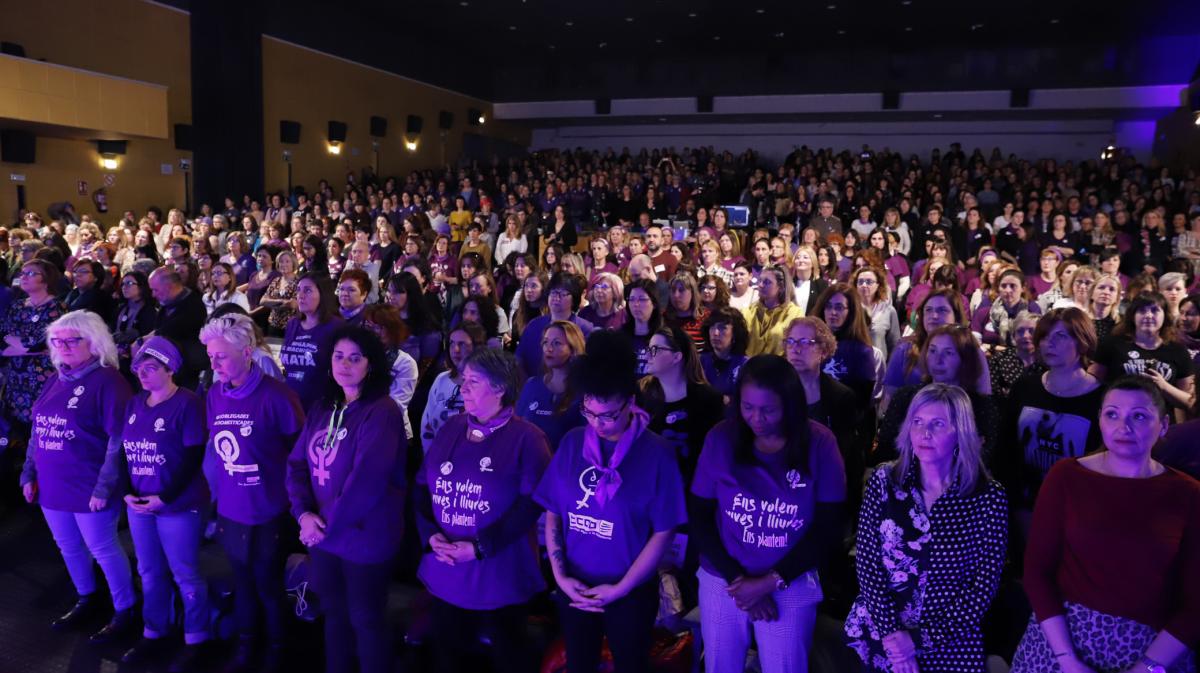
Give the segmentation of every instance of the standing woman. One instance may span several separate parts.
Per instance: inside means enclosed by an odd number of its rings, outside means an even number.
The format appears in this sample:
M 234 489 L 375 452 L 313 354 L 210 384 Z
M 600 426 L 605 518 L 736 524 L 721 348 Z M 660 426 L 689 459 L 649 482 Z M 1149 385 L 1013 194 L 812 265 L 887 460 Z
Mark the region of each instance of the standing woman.
M 341 318 L 352 325 L 361 325 L 363 313 L 372 285 L 372 281 L 368 273 L 360 269 L 348 269 L 342 272 L 337 282 L 337 295 Z
M 367 307 L 364 312 L 363 326 L 375 334 L 382 341 L 390 371 L 388 395 L 404 413 L 405 436 L 407 441 L 413 440 L 413 430 L 409 412 L 419 379 L 419 370 L 417 362 L 401 348 L 408 335 L 408 329 L 395 308 L 386 304 L 374 304 Z
M 232 303 L 238 305 L 248 313 L 250 309 L 248 299 L 245 294 L 237 289 L 233 269 L 228 263 L 220 262 L 213 265 L 211 272 L 211 288 L 203 296 L 203 302 L 209 316 L 220 306 L 227 303 Z
M 543 374 L 529 377 L 523 386 L 516 407 L 517 415 L 535 425 L 542 430 L 552 451 L 556 449 L 562 437 L 568 431 L 585 423 L 579 411 L 580 405 L 578 397 L 568 384 L 569 368 L 576 358 L 583 354 L 585 347 L 585 337 L 579 327 L 570 321 L 552 321 L 542 334 Z
M 78 626 L 99 610 L 92 560 L 99 563 L 107 581 L 114 611 L 109 623 L 89 639 L 94 644 L 107 643 L 124 636 L 133 628 L 136 597 L 129 561 L 118 539 L 119 504 L 122 496 L 121 434 L 131 387 L 118 370 L 116 347 L 102 319 L 92 312 L 82 311 L 65 314 L 47 327 L 45 337 L 56 372 L 46 383 L 30 412 L 33 427 L 20 480 L 25 500 L 40 506 L 79 597 L 74 607 L 51 624 L 58 631 Z M 41 271 L 27 262 L 24 270 Z
M 463 399 L 461 389 L 464 362 L 474 350 L 486 347 L 487 335 L 483 327 L 476 322 L 464 321 L 454 327 L 448 336 L 448 347 L 446 355 L 446 370 L 439 373 L 431 385 L 421 419 L 421 442 L 426 451 L 442 426 L 452 417 L 463 411 Z
M 1007 400 L 1013 387 L 1023 376 L 1033 373 L 1039 375 L 1045 371 L 1045 365 L 1038 361 L 1034 336 L 1039 319 L 1039 314 L 1022 311 L 1012 320 L 1012 345 L 1003 349 L 994 349 L 989 352 L 988 368 L 990 372 L 991 388 L 999 404 Z
M 516 308 L 513 310 L 510 324 L 514 340 L 519 344 L 519 340 L 525 329 L 529 324 L 547 312 L 547 287 L 551 278 L 546 271 L 540 270 L 527 276 L 523 283 Z
M 117 348 L 122 371 L 127 373 L 136 342 L 153 330 L 157 317 L 157 306 L 151 294 L 148 277 L 140 271 L 131 271 L 122 277 L 120 287 L 123 300 L 110 327 Z
M 1177 331 L 1168 319 L 1168 302 L 1162 295 L 1153 291 L 1146 291 L 1137 295 L 1130 303 L 1122 322 L 1110 337 L 1101 343 L 1089 372 L 1102 381 L 1112 381 L 1129 373 L 1147 377 L 1159 388 L 1179 423 L 1184 421 L 1195 396 L 1195 374 L 1187 348 L 1178 342 Z
M 207 437 L 203 401 L 195 392 L 177 386 L 171 378 L 184 365 L 180 350 L 166 337 L 154 336 L 145 342 L 134 358 L 132 368 L 143 390 L 128 402 L 121 439 L 130 493 L 124 497 L 144 597 L 142 611 L 144 628 L 142 638 L 122 656 L 122 663 L 139 664 L 161 649 L 171 631 L 175 595 L 180 597 L 183 607 L 184 647 L 172 662 L 169 671 L 195 670 L 210 634 L 208 588 L 199 566 L 199 553 L 210 496 L 202 468 Z
M 858 526 L 856 565 L 861 591 L 845 621 L 845 631 L 867 670 L 898 673 L 985 672 L 982 622 L 998 587 L 1006 553 L 1007 507 L 1003 487 L 991 479 L 981 459 L 979 439 L 969 397 L 957 386 L 933 383 L 925 387 L 912 400 L 899 434 L 900 458 L 880 466 L 867 484 Z
M 239 290 L 247 295 L 248 301 L 252 311 L 256 314 L 260 312 L 266 313 L 268 308 L 259 306 L 270 284 L 279 274 L 275 269 L 275 261 L 273 256 L 275 249 L 269 246 L 264 246 L 257 251 L 254 256 L 256 260 L 257 269 L 248 279 L 245 284 L 238 286 Z
M 750 338 L 742 312 L 727 306 L 716 309 L 708 314 L 703 325 L 706 347 L 700 355 L 700 361 L 705 377 L 711 386 L 727 401 L 732 399 L 736 382 L 742 367 L 748 359 L 745 353 Z
M 804 311 L 792 301 L 792 284 L 787 271 L 781 267 L 769 266 L 761 270 L 759 276 L 757 301 L 743 312 L 750 337 L 746 355 L 751 356 L 768 353 L 778 355 L 783 353 L 782 341 L 784 332 L 791 321 L 804 315 Z
M 653 626 L 658 607 L 657 567 L 670 545 L 675 529 L 686 521 L 684 487 L 672 446 L 648 428 L 649 415 L 635 405 L 637 359 L 631 353 L 627 339 L 617 332 L 598 331 L 589 339 L 586 353 L 572 366 L 571 381 L 582 400 L 582 413 L 588 425 L 567 432 L 535 492 L 535 500 L 546 509 L 545 542 L 560 601 L 560 621 L 565 640 L 568 671 L 597 671 L 605 636 L 612 654 L 614 669 L 623 673 L 648 673 Z
M 1110 335 L 1117 325 L 1119 315 L 1118 310 L 1121 302 L 1122 288 L 1119 276 L 1103 273 L 1098 275 L 1092 288 L 1090 311 L 1098 339 L 1102 341 Z
M 869 326 L 873 346 L 883 354 L 885 360 L 900 337 L 900 329 L 898 316 L 891 300 L 891 294 L 884 278 L 883 272 L 877 267 L 865 266 L 858 269 L 852 274 L 852 282 L 856 286 L 861 304 Z
M 850 284 L 836 283 L 828 288 L 820 297 L 814 311 L 815 316 L 824 319 L 837 340 L 837 348 L 823 368 L 826 372 L 855 391 L 861 410 L 873 419 L 874 401 L 883 375 L 883 363 L 881 355 L 872 346 L 867 323 L 856 292 Z
M 288 323 L 297 313 L 296 293 L 298 278 L 298 263 L 294 252 L 285 250 L 278 253 L 275 258 L 276 273 L 268 285 L 260 301 L 260 307 L 270 310 L 267 320 L 268 327 L 267 332 L 269 336 L 280 336 L 284 334 Z M 259 250 L 273 250 L 269 246 Z
M 391 276 L 387 282 L 386 300 L 388 304 L 397 309 L 408 328 L 408 335 L 401 347 L 407 353 L 417 362 L 420 379 L 441 353 L 441 332 L 437 314 L 431 311 L 424 299 L 419 280 L 412 273 L 401 272 Z
M 627 286 L 625 297 L 628 317 L 621 329 L 629 337 L 636 360 L 636 373 L 639 377 L 646 374 L 650 353 L 649 349 L 651 336 L 661 328 L 663 322 L 659 304 L 659 295 L 654 281 L 645 279 L 635 279 Z
M 729 305 L 734 308 L 743 311 L 758 301 L 758 291 L 755 285 L 756 280 L 749 263 L 744 260 L 740 260 L 733 265 L 732 274 L 732 283 L 730 287 Z
M 62 304 L 54 295 L 62 279 L 58 267 L 41 258 L 34 258 L 25 263 L 17 274 L 17 283 L 26 297 L 12 302 L 0 323 L 0 334 L 4 335 L 4 350 L 0 351 L 0 374 L 5 375 L 4 416 L 18 423 L 22 436 L 30 434 L 31 411 L 46 382 L 55 373 L 46 339 L 46 329 L 63 315 Z
M 793 257 L 793 300 L 802 310 L 802 315 L 810 315 L 820 294 L 828 287 L 829 282 L 821 277 L 820 269 L 817 263 L 817 252 L 811 247 L 802 244 L 796 251 Z
M 695 276 L 688 273 L 677 273 L 671 280 L 668 286 L 669 303 L 663 315 L 668 326 L 676 327 L 684 331 L 692 341 L 697 350 L 703 350 L 705 346 L 703 323 L 707 313 L 701 308 L 699 286 Z
M 998 294 L 994 303 L 981 305 L 973 315 L 971 323 L 972 330 L 978 335 L 984 344 L 1011 346 L 1014 320 L 1019 313 L 1026 310 L 1033 314 L 1041 314 L 1041 309 L 1036 302 L 1030 301 L 1026 298 L 1025 277 L 1018 269 L 1008 269 L 1001 273 L 997 281 Z
M 460 670 L 459 655 L 465 642 L 476 640 L 481 626 L 490 629 L 494 670 L 524 673 L 533 667 L 524 632 L 528 601 L 546 588 L 539 567 L 536 534 L 539 509 L 532 497 L 551 456 L 545 436 L 535 425 L 513 415 L 521 380 L 514 356 L 498 349 L 479 348 L 463 362 L 462 393 L 464 412 L 446 421 L 429 444 L 428 454 L 416 478 L 417 524 L 426 547 L 417 574 L 432 595 L 434 671 L 449 673 Z
M 329 339 L 332 333 L 342 321 L 338 313 L 332 283 L 327 274 L 318 272 L 305 273 L 297 282 L 295 294 L 298 314 L 287 323 L 280 352 L 280 360 L 285 372 L 285 382 L 298 396 L 302 408 L 306 409 L 321 396 L 322 379 L 318 367 L 318 353 L 330 344 Z
M 700 548 L 700 594 L 701 626 L 706 652 L 706 672 L 742 671 L 752 636 L 757 644 L 763 673 L 804 673 L 807 669 L 818 605 L 823 597 L 816 569 L 840 546 L 847 480 L 834 434 L 808 417 L 804 387 L 794 369 L 781 356 L 763 355 L 752 358 L 744 367 L 735 390 L 731 418 L 720 423 L 707 435 L 691 488 L 690 520 L 693 536 Z M 760 516 L 769 507 L 773 515 Z
M 1200 484 L 1151 458 L 1151 449 L 1167 431 L 1171 416 L 1159 387 L 1143 376 L 1125 376 L 1112 383 L 1101 402 L 1099 421 L 1104 451 L 1083 457 L 1060 460 L 1049 472 L 1039 492 L 1025 555 L 1024 583 L 1034 614 L 1012 661 L 1013 673 L 1120 671 L 1159 673 L 1196 671 L 1195 644 L 1200 641 L 1200 591 L 1196 584 L 1195 568 L 1200 564 Z
M 588 322 L 598 329 L 618 329 L 625 323 L 626 317 L 624 295 L 624 284 L 616 273 L 600 272 L 593 279 L 588 296 L 588 304 L 579 311 L 579 317 Z
M 893 394 L 902 386 L 919 384 L 924 374 L 918 366 L 919 354 L 924 347 L 930 333 L 939 326 L 950 324 L 965 325 L 963 305 L 961 295 L 951 289 L 939 289 L 926 296 L 916 311 L 918 317 L 914 331 L 910 336 L 899 342 L 890 355 L 884 377 L 884 407 Z
M 208 391 L 206 405 L 209 446 L 205 452 L 205 474 L 217 506 L 217 536 L 234 571 L 234 617 L 239 639 L 229 668 L 238 671 L 251 671 L 260 614 L 265 626 L 266 648 L 260 669 L 270 672 L 280 671 L 284 636 L 284 540 L 290 529 L 286 483 L 287 459 L 304 424 L 305 413 L 296 394 L 284 383 L 268 376 L 252 361 L 256 339 L 254 322 L 246 315 L 231 314 L 206 323 L 200 333 L 200 340 L 206 347 L 216 382 Z
M 388 396 L 392 369 L 380 339 L 362 327 L 343 325 L 332 336 L 333 347 L 321 364 L 325 374 L 324 398 L 311 408 L 303 430 L 287 461 L 287 486 L 291 514 L 298 521 L 300 542 L 309 548 L 314 586 L 320 586 L 324 622 L 326 673 L 349 673 L 356 657 L 361 673 L 385 673 L 392 670 L 392 653 L 386 611 L 393 561 L 403 538 L 406 440 L 401 408 Z

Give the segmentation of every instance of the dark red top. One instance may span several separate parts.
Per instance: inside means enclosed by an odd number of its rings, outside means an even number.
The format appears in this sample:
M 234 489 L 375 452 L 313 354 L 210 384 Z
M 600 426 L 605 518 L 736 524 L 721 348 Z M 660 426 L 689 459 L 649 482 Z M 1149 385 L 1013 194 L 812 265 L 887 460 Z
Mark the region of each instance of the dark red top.
M 1025 560 L 1024 584 L 1038 621 L 1065 614 L 1063 601 L 1080 604 L 1103 613 L 1127 618 L 1166 631 L 1193 649 L 1200 641 L 1200 482 L 1170 468 L 1160 475 L 1143 479 L 1113 477 L 1089 470 L 1072 457 L 1058 462 L 1051 468 L 1038 495 Z

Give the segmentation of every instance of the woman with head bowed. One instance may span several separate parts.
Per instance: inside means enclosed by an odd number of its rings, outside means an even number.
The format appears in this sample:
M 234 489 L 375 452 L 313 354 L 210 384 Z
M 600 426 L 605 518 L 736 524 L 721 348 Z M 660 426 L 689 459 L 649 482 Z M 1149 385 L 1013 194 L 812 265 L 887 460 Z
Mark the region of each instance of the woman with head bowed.
M 256 646 L 257 626 L 260 612 L 264 619 L 267 647 L 262 665 L 263 670 L 279 671 L 283 642 L 283 618 L 284 540 L 290 528 L 286 482 L 287 458 L 304 423 L 304 411 L 296 394 L 284 383 L 268 376 L 254 363 L 255 325 L 247 315 L 233 314 L 208 322 L 201 330 L 200 341 L 206 346 L 215 380 L 207 395 L 206 406 L 209 446 L 205 455 L 205 473 L 216 504 L 218 519 L 217 534 L 232 567 L 235 581 L 234 610 L 239 640 L 230 669 L 249 671 Z
M 393 558 L 399 550 L 403 529 L 406 440 L 402 418 L 404 412 L 389 395 L 391 365 L 381 340 L 366 328 L 344 325 L 333 333 L 330 354 L 322 358 L 326 375 L 325 394 L 312 408 L 288 460 L 287 483 L 291 514 L 299 522 L 301 543 L 308 547 L 314 573 L 313 584 L 319 587 L 324 618 L 326 671 L 330 673 L 351 672 L 356 656 L 362 673 L 383 673 L 392 669 L 391 643 L 387 627 L 386 608 Z
M 542 336 L 543 374 L 529 377 L 523 386 L 516 407 L 517 415 L 539 427 L 546 435 L 551 451 L 555 450 L 564 434 L 572 428 L 583 425 L 584 421 L 580 413 L 580 398 L 569 385 L 568 376 L 571 365 L 575 359 L 584 353 L 586 339 L 578 326 L 568 321 L 554 321 L 547 326 Z
M 747 355 L 769 354 L 782 355 L 783 351 L 782 344 L 783 334 L 791 320 L 803 316 L 806 312 L 793 302 L 791 297 L 792 283 L 786 268 L 775 266 L 767 266 L 761 270 L 758 279 L 758 300 L 743 312 L 750 336 Z
M 119 542 L 117 531 L 122 491 L 121 439 L 125 407 L 130 397 L 130 386 L 118 370 L 116 347 L 102 318 L 86 310 L 58 317 L 44 332 L 56 374 L 51 376 L 31 409 L 32 432 L 20 481 L 26 501 L 39 504 L 78 594 L 76 605 L 52 623 L 59 631 L 80 625 L 100 608 L 92 561 L 97 562 L 105 574 L 115 611 L 109 623 L 89 639 L 94 643 L 107 643 L 126 635 L 134 625 L 133 610 L 136 600 L 129 561 Z
M 542 430 L 513 414 L 520 385 L 518 365 L 510 353 L 481 347 L 464 360 L 461 389 L 464 412 L 451 418 L 437 431 L 416 479 L 417 524 L 425 550 L 417 574 L 432 595 L 434 671 L 457 672 L 463 643 L 477 637 L 481 626 L 490 629 L 494 670 L 524 673 L 533 667 L 524 634 L 528 600 L 546 588 L 538 564 L 536 533 L 539 510 L 532 497 L 550 457 L 550 450 Z
M 862 658 L 864 670 L 912 673 L 984 672 L 985 662 L 981 624 L 998 587 L 1006 553 L 1007 507 L 1003 488 L 989 476 L 980 456 L 980 441 L 969 396 L 956 386 L 933 382 L 921 390 L 908 405 L 898 438 L 899 459 L 880 466 L 868 481 L 859 518 L 855 558 L 860 591 L 843 626 L 851 648 Z
M 700 605 L 706 669 L 710 673 L 742 670 L 752 636 L 756 641 L 763 673 L 806 672 L 818 605 L 823 598 L 816 569 L 840 543 L 847 480 L 836 441 L 830 430 L 808 418 L 804 386 L 790 364 L 776 355 L 759 355 L 745 364 L 735 390 L 730 419 L 721 422 L 708 433 L 691 488 L 691 529 L 700 553 Z
M 421 442 L 426 453 L 441 427 L 453 416 L 463 411 L 463 400 L 461 389 L 464 362 L 474 350 L 486 347 L 487 336 L 484 328 L 475 322 L 462 321 L 452 329 L 447 339 L 446 370 L 439 373 L 431 385 L 421 420 Z
M 599 665 L 602 643 L 606 636 L 616 671 L 638 673 L 649 672 L 652 630 L 658 607 L 657 567 L 669 546 L 675 529 L 686 521 L 683 484 L 673 447 L 649 428 L 649 415 L 635 405 L 636 361 L 626 337 L 618 332 L 598 331 L 588 339 L 586 354 L 577 361 L 571 372 L 572 383 L 582 398 L 582 412 L 588 425 L 567 432 L 536 490 L 535 500 L 547 509 L 545 542 L 560 601 L 560 615 L 569 671 L 595 671 Z
M 1024 560 L 1024 586 L 1033 608 L 1033 616 L 1011 664 L 1014 673 L 1061 671 L 1065 673 L 1180 673 L 1196 671 L 1195 649 L 1200 641 L 1200 588 L 1194 568 L 1200 567 L 1200 483 L 1152 459 L 1151 450 L 1168 429 L 1170 411 L 1159 388 L 1147 377 L 1129 376 L 1116 380 L 1105 393 L 1098 413 L 1103 450 L 1086 456 L 1061 459 L 1049 471 L 1039 491 Z
M 128 402 L 121 439 L 130 493 L 124 497 L 144 597 L 142 611 L 144 627 L 142 637 L 122 658 L 123 663 L 139 665 L 165 648 L 171 629 L 176 585 L 183 605 L 183 633 L 185 646 L 171 663 L 171 672 L 195 670 L 201 662 L 202 646 L 209 639 L 210 621 L 207 584 L 199 568 L 199 552 L 210 495 L 201 469 L 207 437 L 203 401 L 195 392 L 177 386 L 171 377 L 182 367 L 183 357 L 174 343 L 162 336 L 149 338 L 136 353 L 131 367 L 143 390 Z

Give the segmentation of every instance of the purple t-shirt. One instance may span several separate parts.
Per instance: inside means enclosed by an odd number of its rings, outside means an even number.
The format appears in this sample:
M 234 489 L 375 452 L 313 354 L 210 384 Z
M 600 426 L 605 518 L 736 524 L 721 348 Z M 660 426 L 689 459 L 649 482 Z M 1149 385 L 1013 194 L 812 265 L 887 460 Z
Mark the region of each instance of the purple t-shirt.
M 188 465 L 187 447 L 203 446 L 207 438 L 203 402 L 197 394 L 185 388 L 179 388 L 170 398 L 153 407 L 147 406 L 148 392 L 140 392 L 126 406 L 126 422 L 121 436 L 132 493 L 136 495 L 160 495 L 166 490 L 179 488 L 178 480 L 189 476 L 181 473 Z M 201 508 L 209 501 L 209 493 L 198 462 L 190 482 L 179 491 L 179 495 L 162 509 L 160 513 L 175 513 Z
M 613 497 L 602 506 L 595 499 L 592 487 L 599 476 L 596 469 L 581 455 L 585 428 L 575 428 L 565 435 L 535 493 L 536 501 L 561 518 L 568 575 L 589 584 L 614 583 L 620 581 L 653 534 L 671 530 L 687 521 L 684 486 L 673 446 L 667 440 L 647 429 L 635 441 L 618 468 L 622 483 Z
M 352 403 L 345 411 L 335 441 L 327 441 L 332 410 L 328 405 L 314 405 L 288 460 L 288 492 L 293 516 L 297 518 L 305 512 L 316 512 L 326 521 L 325 537 L 317 548 L 356 563 L 378 563 L 392 558 L 399 550 L 403 532 L 405 462 L 407 442 L 401 408 L 385 394 L 373 401 Z
M 438 432 L 416 477 L 417 484 L 427 486 L 431 495 L 434 520 L 440 532 L 452 541 L 472 540 L 507 513 L 520 496 L 531 496 L 550 459 L 550 451 L 544 434 L 536 426 L 515 416 L 504 426 L 479 442 L 467 440 L 467 415 L 459 414 L 448 419 Z M 426 553 L 419 564 L 418 576 L 432 594 L 453 605 L 473 610 L 486 610 L 522 603 L 546 588 L 538 562 L 535 524 L 526 538 L 492 551 L 483 559 L 452 566 L 437 560 L 432 552 Z
M 805 476 L 787 466 L 785 452 L 766 454 L 753 450 L 757 460 L 753 465 L 740 463 L 735 459 L 736 429 L 731 421 L 722 421 L 707 436 L 699 461 L 691 490 L 696 496 L 717 501 L 716 524 L 720 539 L 727 552 L 751 575 L 765 574 L 782 560 L 793 546 L 802 541 L 810 525 L 818 502 L 842 502 L 846 496 L 846 479 L 843 461 L 832 432 L 817 422 L 810 421 L 809 471 Z M 719 570 L 701 553 L 701 566 L 719 577 Z
M 239 397 L 224 394 L 222 384 L 209 389 L 206 406 L 210 448 L 206 450 L 206 475 L 216 500 L 219 515 L 246 525 L 257 525 L 270 522 L 289 509 L 285 483 L 286 462 L 293 445 L 292 440 L 300 431 L 304 422 L 304 412 L 295 393 L 285 383 L 260 374 L 250 391 Z
M 69 381 L 56 374 L 51 377 L 33 407 L 31 417 L 35 467 L 37 471 L 38 502 L 43 508 L 60 511 L 86 513 L 106 457 L 108 438 L 121 435 L 125 408 L 131 394 L 129 384 L 116 368 L 99 366 L 75 381 Z M 109 496 L 106 508 L 113 508 L 121 499 L 121 493 L 115 492 Z
M 307 410 L 320 395 L 323 381 L 318 370 L 318 355 L 321 349 L 326 347 L 333 333 L 341 324 L 341 318 L 336 318 L 320 324 L 309 330 L 303 329 L 301 316 L 290 319 L 285 329 L 284 341 L 280 351 L 280 360 L 286 373 L 286 383 L 299 397 L 302 408 Z

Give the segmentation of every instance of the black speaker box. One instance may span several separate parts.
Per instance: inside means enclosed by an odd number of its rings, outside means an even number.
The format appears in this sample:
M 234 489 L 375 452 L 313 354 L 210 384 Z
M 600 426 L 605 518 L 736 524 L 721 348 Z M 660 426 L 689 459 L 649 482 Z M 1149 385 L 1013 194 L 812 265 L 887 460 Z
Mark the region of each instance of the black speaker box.
M 1010 94 L 1010 108 L 1027 108 L 1030 104 L 1030 89 L 1026 88 L 1020 88 L 1018 89 L 1013 89 Z
M 191 125 L 185 124 L 174 124 L 175 147 L 177 150 L 188 151 L 194 150 L 193 130 Z
M 280 120 L 280 142 L 286 144 L 298 144 L 300 141 L 301 125 L 299 122 L 287 120 Z
M 36 136 L 30 132 L 18 130 L 0 130 L 0 162 L 30 164 L 35 163 L 36 147 Z
M 127 141 L 121 140 L 97 140 L 96 143 L 99 154 L 111 154 L 124 155 L 127 151 Z
M 372 116 L 370 119 L 370 135 L 376 137 L 386 137 L 387 133 L 388 120 L 384 117 L 378 116 Z
M 347 131 L 347 125 L 343 122 L 330 120 L 328 123 L 328 140 L 331 142 L 345 142 Z
M 713 113 L 713 96 L 708 95 L 697 96 L 697 113 Z
M 882 109 L 887 110 L 896 110 L 900 109 L 900 94 L 896 91 L 885 91 L 882 95 Z
M 611 99 L 606 98 L 595 99 L 595 113 L 598 115 L 607 115 L 611 113 Z
M 423 118 L 416 115 L 408 115 L 406 122 L 406 133 L 411 134 L 421 134 L 423 127 Z
M 26 54 L 23 45 L 16 43 L 4 41 L 0 41 L 0 53 L 24 58 Z
M 439 112 L 439 128 L 443 130 L 450 130 L 453 126 L 454 114 L 448 111 L 443 110 Z

